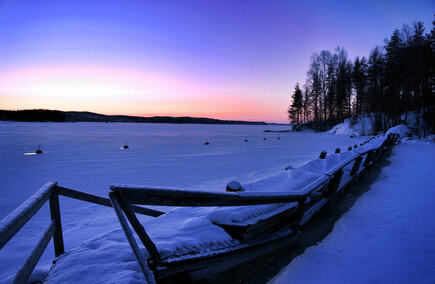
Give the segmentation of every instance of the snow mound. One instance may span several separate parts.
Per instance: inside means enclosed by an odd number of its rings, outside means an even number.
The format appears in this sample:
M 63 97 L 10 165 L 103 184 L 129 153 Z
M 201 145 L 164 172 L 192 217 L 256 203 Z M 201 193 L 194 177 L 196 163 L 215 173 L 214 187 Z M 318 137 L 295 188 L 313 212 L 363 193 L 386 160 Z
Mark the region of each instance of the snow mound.
M 354 122 L 349 119 L 345 119 L 343 123 L 338 124 L 331 129 L 328 133 L 338 135 L 344 135 L 356 137 L 369 135 L 373 134 L 373 128 L 372 121 L 370 117 L 371 116 L 364 116 L 359 118 L 358 118 L 356 122 Z
M 388 130 L 385 135 L 393 134 L 397 134 L 402 138 L 410 136 L 412 133 L 411 129 L 407 126 L 402 124 L 395 126 L 389 129 Z

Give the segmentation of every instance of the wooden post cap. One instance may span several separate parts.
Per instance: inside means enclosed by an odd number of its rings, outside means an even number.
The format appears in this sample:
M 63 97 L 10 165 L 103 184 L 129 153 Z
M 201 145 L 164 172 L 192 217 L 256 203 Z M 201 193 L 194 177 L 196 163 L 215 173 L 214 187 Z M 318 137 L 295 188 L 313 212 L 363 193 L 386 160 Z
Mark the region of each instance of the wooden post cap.
M 340 148 L 336 148 L 335 151 L 335 153 L 340 153 L 341 151 L 341 149 Z
M 322 151 L 319 156 L 320 159 L 325 159 L 326 158 L 327 152 L 326 151 Z

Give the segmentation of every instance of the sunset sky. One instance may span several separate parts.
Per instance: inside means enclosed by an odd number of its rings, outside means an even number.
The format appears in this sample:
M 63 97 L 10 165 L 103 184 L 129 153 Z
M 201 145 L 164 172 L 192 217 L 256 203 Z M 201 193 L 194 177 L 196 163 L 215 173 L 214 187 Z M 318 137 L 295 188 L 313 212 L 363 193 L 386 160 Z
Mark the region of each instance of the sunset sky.
M 408 1 L 91 1 L 48 1 L 42 0 L 24 1 L 0 0 L 0 109 L 25 109 L 38 108 L 92 111 L 106 114 L 194 116 L 275 122 L 287 122 L 286 112 L 295 83 L 304 83 L 311 53 L 326 49 L 332 50 L 337 46 L 344 46 L 352 60 L 356 55 L 367 56 L 374 45 L 382 45 L 385 38 L 390 36 L 394 28 L 420 20 L 425 21 L 426 31 L 430 31 L 435 5 L 432 0 Z

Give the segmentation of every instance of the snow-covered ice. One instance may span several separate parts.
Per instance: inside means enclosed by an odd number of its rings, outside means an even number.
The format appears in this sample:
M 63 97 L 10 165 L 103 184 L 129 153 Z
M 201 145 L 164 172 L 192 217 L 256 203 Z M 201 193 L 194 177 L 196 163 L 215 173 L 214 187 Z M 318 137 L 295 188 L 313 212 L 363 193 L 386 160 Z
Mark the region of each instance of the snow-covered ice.
M 435 143 L 407 140 L 393 148 L 393 152 L 390 158 L 391 165 L 382 169 L 381 175 L 368 191 L 359 198 L 350 210 L 337 221 L 332 232 L 317 245 L 307 249 L 304 253 L 295 259 L 269 283 L 418 283 L 435 283 L 435 209 L 433 202 L 435 195 L 435 161 Z M 392 130 L 402 131 L 402 126 Z
M 315 133 L 279 133 L 280 141 L 277 133 L 263 133 L 264 129 L 285 130 L 287 126 L 193 125 L 102 123 L 22 123 L 0 122 L 0 177 L 2 181 L 0 205 L 0 218 L 4 217 L 46 182 L 52 180 L 58 181 L 60 185 L 106 196 L 110 184 L 144 184 L 202 190 L 225 191 L 225 184 L 234 179 L 248 187 L 254 181 L 281 174 L 288 165 L 296 167 L 309 160 L 317 158 L 320 150 L 327 150 L 330 154 L 337 147 L 344 149 L 363 140 Z M 94 249 L 103 251 L 122 246 L 128 247 L 112 209 L 61 197 L 61 211 L 66 251 L 85 249 L 88 244 L 97 243 L 104 248 L 95 245 Z M 49 222 L 48 209 L 46 205 L 0 253 L 0 279 L 7 282 L 28 254 Z M 139 271 L 136 263 L 128 264 L 133 255 L 129 248 L 125 253 L 125 271 L 118 274 L 134 280 Z M 37 274 L 43 275 L 49 266 L 53 256 L 51 244 L 38 267 Z M 164 239 L 165 226 L 154 225 L 151 237 Z M 202 227 L 194 218 L 181 225 L 190 230 Z M 39 143 L 44 151 L 43 155 L 23 155 L 36 149 Z M 182 244 L 186 250 L 194 247 L 197 243 L 186 240 Z M 126 140 L 130 149 L 120 150 Z M 145 216 L 143 222 L 156 221 Z M 209 141 L 210 145 L 205 146 L 203 141 Z M 107 238 L 109 242 L 99 242 Z M 249 143 L 243 141 L 248 137 Z M 225 241 L 217 245 L 225 245 Z

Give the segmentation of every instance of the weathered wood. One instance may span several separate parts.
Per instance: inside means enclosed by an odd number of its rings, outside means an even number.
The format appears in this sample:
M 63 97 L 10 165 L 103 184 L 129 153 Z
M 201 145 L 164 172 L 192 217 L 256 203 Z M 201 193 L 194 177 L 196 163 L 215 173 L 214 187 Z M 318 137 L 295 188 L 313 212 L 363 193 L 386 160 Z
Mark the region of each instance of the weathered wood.
M 37 191 L 16 209 L 0 221 L 0 249 L 24 226 L 27 222 L 42 206 L 48 199 L 52 193 L 53 189 L 56 185 L 56 182 L 48 182 L 41 188 Z
M 144 228 L 136 217 L 129 204 L 125 202 L 125 201 L 122 196 L 117 195 L 117 199 L 125 215 L 136 232 L 143 244 L 150 254 L 153 259 L 158 262 L 160 262 L 161 258 L 160 254 L 157 249 L 155 245 L 151 240 L 146 232 Z
M 55 230 L 53 238 L 53 243 L 55 252 L 55 256 L 57 257 L 64 253 L 64 244 L 62 230 L 60 211 L 59 204 L 58 191 L 56 187 L 55 186 L 49 200 L 50 206 L 50 213 L 52 222 L 54 222 L 55 226 Z
M 34 268 L 45 250 L 53 235 L 56 229 L 56 223 L 52 220 L 51 224 L 46 230 L 44 234 L 29 257 L 26 260 L 24 264 L 16 274 L 12 283 L 15 284 L 19 284 L 26 283 Z
M 113 207 L 109 199 L 95 195 L 63 187 L 57 186 L 59 194 L 68 197 L 88 202 L 101 205 L 108 207 Z M 165 212 L 137 206 L 132 206 L 132 210 L 137 213 L 140 214 L 155 217 L 165 214 Z
M 320 160 L 321 159 L 325 159 L 327 154 L 327 152 L 326 151 L 322 151 L 319 155 Z
M 356 158 L 349 175 L 352 176 L 354 176 L 358 171 L 361 164 L 363 158 L 360 156 Z
M 341 168 L 339 171 L 335 172 L 334 176 L 330 179 L 327 190 L 327 193 L 328 195 L 333 193 L 337 190 L 341 180 L 343 174 L 343 170 Z
M 118 202 L 116 194 L 113 192 L 109 193 L 110 200 L 123 230 L 130 245 L 136 258 L 145 277 L 145 280 L 149 283 L 155 283 L 154 277 L 152 273 L 149 269 L 143 254 L 141 253 L 133 235 L 131 231 L 127 221 L 124 216 L 121 208 Z
M 363 164 L 364 167 L 367 167 L 373 160 L 376 155 L 375 150 L 372 150 L 367 153 L 367 156 Z
M 234 206 L 253 205 L 277 203 L 292 202 L 305 199 L 305 194 L 263 193 L 233 193 L 211 192 L 190 191 L 177 189 L 169 189 L 133 186 L 115 186 L 113 185 L 110 187 L 113 192 L 120 192 L 127 202 L 134 204 L 152 205 L 173 206 L 201 206 L 205 207 L 210 206 Z

